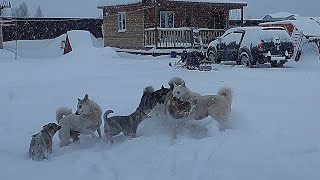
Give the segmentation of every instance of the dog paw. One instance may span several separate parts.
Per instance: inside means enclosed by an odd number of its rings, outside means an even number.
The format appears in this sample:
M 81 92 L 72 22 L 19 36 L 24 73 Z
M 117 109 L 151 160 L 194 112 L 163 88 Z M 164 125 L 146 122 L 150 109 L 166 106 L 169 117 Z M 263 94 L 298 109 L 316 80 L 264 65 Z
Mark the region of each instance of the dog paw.
M 99 137 L 93 134 L 92 137 L 94 140 L 98 140 L 99 138 Z
M 65 147 L 69 145 L 69 141 L 68 143 L 60 143 L 60 147 Z

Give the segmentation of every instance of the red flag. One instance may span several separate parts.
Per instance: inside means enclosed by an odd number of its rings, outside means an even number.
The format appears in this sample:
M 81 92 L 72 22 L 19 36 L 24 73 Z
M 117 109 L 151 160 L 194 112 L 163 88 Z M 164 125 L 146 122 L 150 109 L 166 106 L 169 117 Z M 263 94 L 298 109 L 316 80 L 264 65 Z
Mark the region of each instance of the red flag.
M 66 36 L 65 46 L 64 49 L 64 54 L 63 52 L 64 55 L 72 51 L 72 48 L 68 37 L 68 33 Z

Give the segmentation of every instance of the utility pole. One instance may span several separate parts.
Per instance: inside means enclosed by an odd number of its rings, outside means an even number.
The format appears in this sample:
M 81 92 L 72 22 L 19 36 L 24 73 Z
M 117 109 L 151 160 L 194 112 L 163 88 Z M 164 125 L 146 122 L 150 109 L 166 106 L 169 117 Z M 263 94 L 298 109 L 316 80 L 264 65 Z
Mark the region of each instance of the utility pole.
M 2 1 L 4 2 L 0 2 L 0 49 L 3 49 L 3 34 L 2 27 L 4 23 L 2 20 L 2 10 L 5 8 L 11 8 L 11 3 L 8 1 Z

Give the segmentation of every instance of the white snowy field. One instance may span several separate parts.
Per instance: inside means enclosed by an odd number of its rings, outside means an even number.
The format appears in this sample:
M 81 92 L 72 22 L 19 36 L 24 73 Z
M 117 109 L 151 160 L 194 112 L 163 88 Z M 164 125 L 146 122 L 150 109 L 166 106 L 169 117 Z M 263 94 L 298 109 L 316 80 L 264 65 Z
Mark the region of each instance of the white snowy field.
M 167 57 L 158 57 L 118 54 L 110 48 L 95 48 L 89 45 L 88 39 L 82 37 L 80 33 L 75 33 L 70 36 L 73 49 L 71 53 L 64 56 L 48 58 L 18 58 L 18 62 L 13 60 L 14 55 L 7 51 L 0 51 L 0 170 L 0 180 L 41 179 L 51 180 L 62 179 L 70 179 L 85 180 L 89 179 L 128 180 L 141 180 L 145 179 L 162 180 L 236 180 L 299 180 L 304 179 L 315 180 L 320 178 L 320 145 L 319 141 L 320 119 L 320 83 L 320 64 L 317 56 L 305 53 L 299 63 L 289 62 L 286 68 L 260 68 L 250 69 L 225 65 L 216 65 L 214 71 L 203 72 L 169 68 L 168 62 L 178 60 Z M 132 113 L 137 106 L 141 97 L 143 88 L 149 84 L 159 89 L 162 84 L 168 87 L 167 82 L 172 76 L 181 76 L 191 89 L 202 94 L 215 94 L 221 86 L 230 86 L 234 92 L 231 118 L 232 128 L 224 132 L 219 132 L 216 122 L 210 118 L 200 121 L 190 122 L 179 134 L 176 144 L 170 144 L 170 129 L 158 118 L 147 119 L 139 126 L 138 138 L 132 139 L 119 136 L 113 146 L 102 140 L 94 141 L 88 136 L 81 136 L 81 142 L 72 144 L 68 147 L 60 148 L 58 135 L 54 137 L 53 152 L 47 161 L 37 162 L 30 160 L 27 156 L 31 135 L 40 131 L 43 125 L 49 122 L 55 122 L 55 110 L 62 105 L 76 109 L 77 98 L 83 98 L 85 93 L 99 104 L 103 110 L 112 109 L 115 115 L 126 115 Z

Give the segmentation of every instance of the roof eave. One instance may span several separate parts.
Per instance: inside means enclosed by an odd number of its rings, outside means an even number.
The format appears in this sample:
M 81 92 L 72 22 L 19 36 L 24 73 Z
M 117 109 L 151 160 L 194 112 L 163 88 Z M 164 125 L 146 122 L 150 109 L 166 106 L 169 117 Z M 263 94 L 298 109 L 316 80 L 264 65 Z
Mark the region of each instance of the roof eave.
M 247 6 L 247 3 L 243 2 L 236 3 L 236 2 L 227 3 L 223 3 L 207 2 L 194 2 L 192 3 L 211 4 L 216 4 L 223 5 L 227 4 L 230 5 L 235 6 L 239 7 L 237 6 L 243 7 Z M 108 7 L 114 7 L 121 6 L 132 5 L 141 4 L 141 2 L 137 3 L 123 4 L 116 5 L 112 5 L 108 6 L 109 5 L 101 6 L 97 6 L 98 9 L 102 9 Z M 177 2 L 189 2 L 191 1 L 186 1 L 180 0 L 182 1 L 174 1 Z
M 97 6 L 98 9 L 103 9 L 107 7 L 117 7 L 122 6 L 133 5 L 137 5 L 142 4 L 142 2 L 138 2 L 136 3 L 131 3 L 125 4 L 111 5 L 107 5 Z

